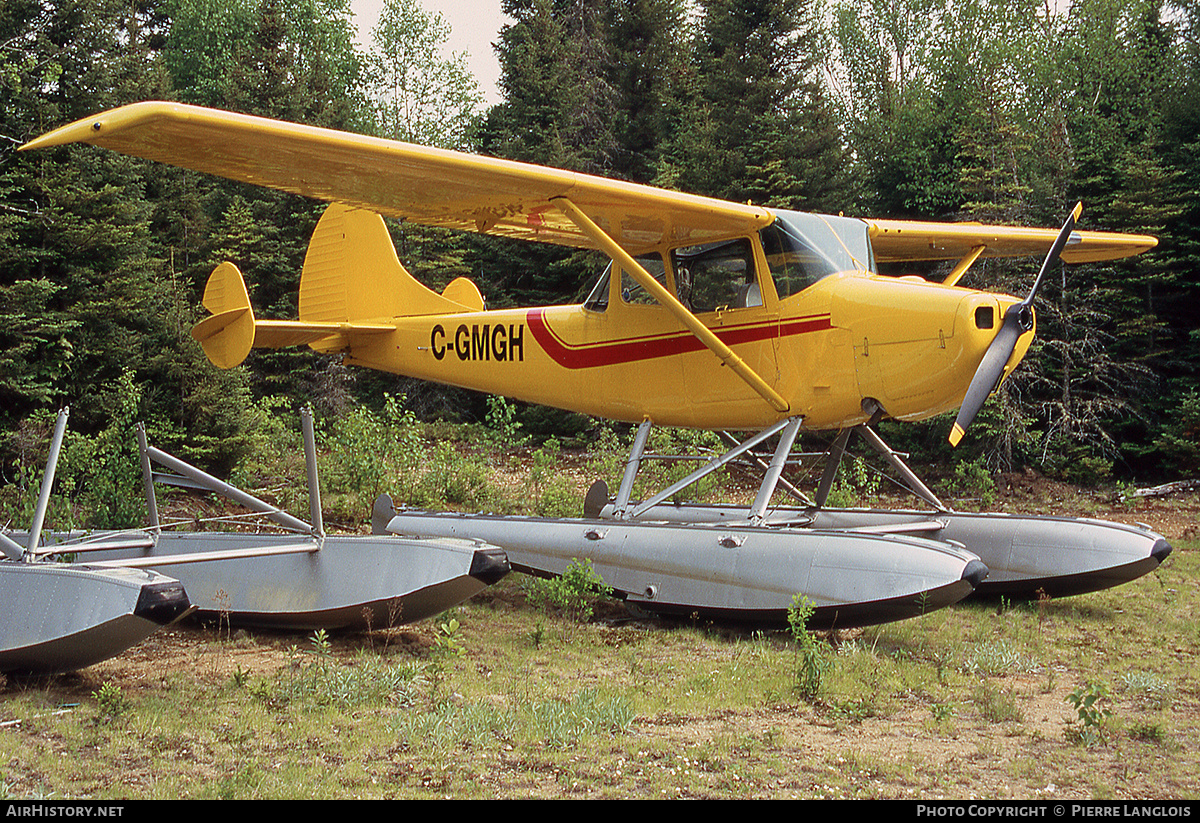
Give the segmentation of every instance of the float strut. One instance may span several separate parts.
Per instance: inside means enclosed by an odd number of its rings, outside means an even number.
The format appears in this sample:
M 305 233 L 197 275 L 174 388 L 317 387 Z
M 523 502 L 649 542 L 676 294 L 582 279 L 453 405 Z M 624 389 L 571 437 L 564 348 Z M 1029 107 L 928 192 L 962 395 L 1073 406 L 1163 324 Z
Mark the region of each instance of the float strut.
M 40 539 L 40 534 L 48 508 L 50 496 L 57 464 L 66 426 L 69 410 L 66 406 L 58 414 L 43 479 L 30 530 L 26 558 L 35 559 Z
M 776 488 L 788 456 L 791 451 L 801 426 L 802 418 L 798 416 L 790 419 L 782 433 L 776 449 L 763 480 L 755 501 L 751 508 L 748 519 L 752 525 L 760 525 Z
M 614 514 L 617 519 L 624 519 L 625 513 L 648 438 L 652 425 L 650 420 L 646 419 L 639 425 L 614 505 Z
M 885 458 L 895 471 L 901 475 L 912 492 L 929 504 L 942 511 L 951 511 L 939 499 L 900 458 L 875 431 L 868 426 L 857 426 L 857 432 Z
M 834 481 L 852 429 L 841 429 L 827 455 L 823 475 L 815 496 L 815 503 L 817 508 L 823 508 Z
M 148 453 L 148 443 L 144 423 L 139 422 L 136 427 L 136 433 L 139 449 L 139 455 L 142 472 L 144 493 L 146 497 L 149 525 L 156 532 L 160 530 L 160 524 L 153 482 L 153 472 Z
M 301 418 L 305 452 L 312 533 L 318 538 L 324 538 L 323 520 L 318 473 L 312 410 L 308 405 L 301 409 Z

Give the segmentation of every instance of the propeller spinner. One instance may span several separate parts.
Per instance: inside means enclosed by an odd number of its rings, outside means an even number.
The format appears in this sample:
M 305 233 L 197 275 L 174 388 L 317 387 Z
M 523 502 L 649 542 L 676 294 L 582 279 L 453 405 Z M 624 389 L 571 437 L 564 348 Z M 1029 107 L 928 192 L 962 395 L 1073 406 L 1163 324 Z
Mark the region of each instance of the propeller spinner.
M 956 446 L 988 397 L 997 389 L 1004 374 L 1004 369 L 1012 355 L 1020 337 L 1034 329 L 1033 301 L 1047 271 L 1058 258 L 1069 239 L 1082 210 L 1082 203 L 1078 203 L 1067 218 L 1059 234 L 1047 255 L 1028 295 L 1024 300 L 1009 307 L 1006 312 L 1000 329 L 986 351 L 968 388 L 949 437 L 952 446 Z

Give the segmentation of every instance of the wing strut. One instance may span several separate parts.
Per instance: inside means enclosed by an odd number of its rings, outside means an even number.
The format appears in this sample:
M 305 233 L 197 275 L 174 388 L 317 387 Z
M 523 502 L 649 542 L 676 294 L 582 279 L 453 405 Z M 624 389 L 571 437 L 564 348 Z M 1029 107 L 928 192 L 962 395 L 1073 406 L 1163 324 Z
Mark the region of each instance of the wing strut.
M 689 310 L 681 303 L 616 242 L 571 201 L 565 197 L 556 197 L 551 200 L 575 223 L 577 227 L 626 271 L 660 303 L 675 315 L 685 327 L 743 380 L 779 412 L 789 412 L 790 405 Z
M 979 245 L 972 248 L 968 254 L 963 257 L 944 281 L 944 285 L 949 286 L 955 286 L 957 283 L 970 267 L 986 249 L 986 245 Z

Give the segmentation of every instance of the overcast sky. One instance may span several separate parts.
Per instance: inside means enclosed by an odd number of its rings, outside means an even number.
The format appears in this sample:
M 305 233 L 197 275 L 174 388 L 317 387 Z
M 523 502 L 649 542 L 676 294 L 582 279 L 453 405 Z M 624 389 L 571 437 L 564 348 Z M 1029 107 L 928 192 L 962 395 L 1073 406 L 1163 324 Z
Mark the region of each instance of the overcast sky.
M 467 52 L 468 64 L 485 96 L 486 105 L 491 105 L 499 102 L 496 86 L 499 76 L 499 67 L 492 45 L 497 39 L 498 32 L 507 19 L 500 10 L 501 0 L 419 0 L 427 12 L 440 12 L 453 31 L 447 45 L 450 52 Z M 351 0 L 359 30 L 360 42 L 366 43 L 378 16 L 383 0 Z

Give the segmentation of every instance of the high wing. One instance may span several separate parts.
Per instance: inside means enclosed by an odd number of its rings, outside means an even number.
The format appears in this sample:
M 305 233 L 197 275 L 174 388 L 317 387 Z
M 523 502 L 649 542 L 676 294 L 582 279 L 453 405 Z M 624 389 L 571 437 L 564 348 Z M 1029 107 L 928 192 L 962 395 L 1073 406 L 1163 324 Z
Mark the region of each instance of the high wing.
M 877 262 L 891 262 L 964 259 L 982 247 L 979 257 L 1018 257 L 1044 255 L 1055 241 L 1059 230 L 1008 226 L 996 226 L 973 223 L 946 223 L 867 219 L 871 240 Z M 1074 231 L 1060 256 L 1067 263 L 1080 263 L 1106 261 L 1139 254 L 1157 245 L 1157 239 L 1150 236 L 1090 231 Z
M 633 254 L 664 244 L 696 244 L 750 233 L 771 223 L 774 217 L 765 209 L 550 168 L 175 103 L 142 102 L 99 114 L 50 132 L 22 147 L 26 150 L 82 141 L 127 154 L 327 201 L 345 203 L 416 223 L 576 247 L 595 248 L 594 242 L 551 201 L 555 198 L 569 198 L 622 247 Z
M 584 248 L 602 246 L 555 202 L 559 197 L 570 201 L 625 251 L 633 255 L 654 247 L 697 244 L 752 233 L 775 219 L 768 209 L 556 169 L 169 102 L 143 102 L 97 114 L 43 135 L 22 147 L 28 149 L 83 142 L 185 168 L 328 201 L 362 207 L 414 223 Z M 867 220 L 878 261 L 962 259 L 970 255 L 989 257 L 1043 255 L 1055 239 L 1055 230 L 959 223 Z M 1107 260 L 1137 254 L 1157 244 L 1153 237 L 1096 232 L 1074 232 L 1062 258 L 1071 263 Z

